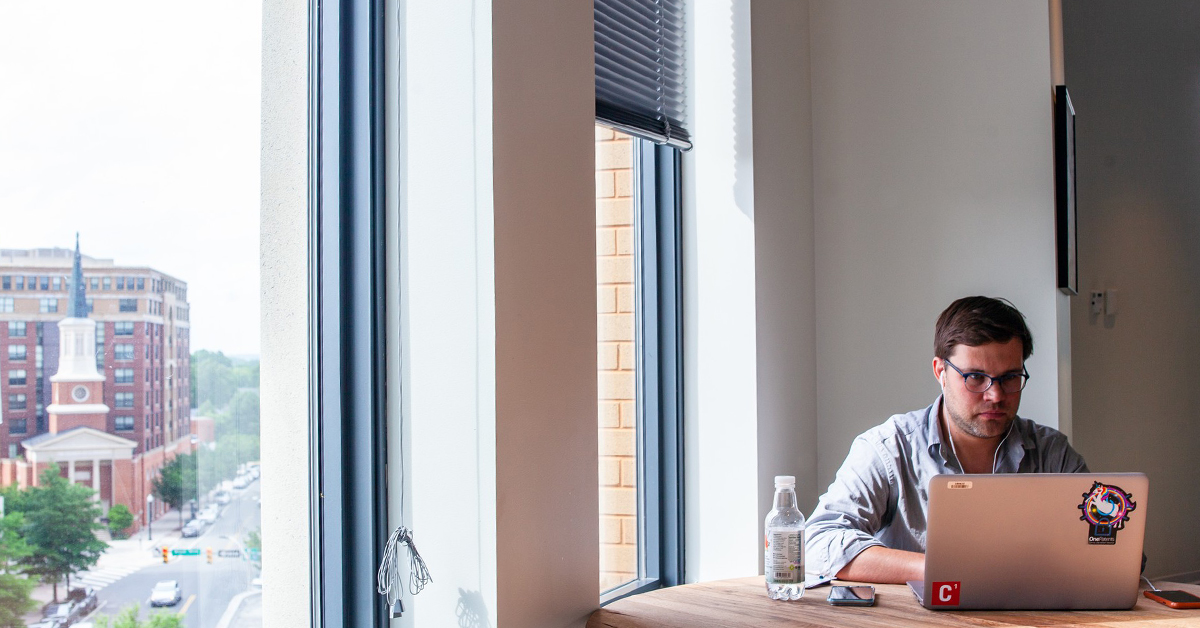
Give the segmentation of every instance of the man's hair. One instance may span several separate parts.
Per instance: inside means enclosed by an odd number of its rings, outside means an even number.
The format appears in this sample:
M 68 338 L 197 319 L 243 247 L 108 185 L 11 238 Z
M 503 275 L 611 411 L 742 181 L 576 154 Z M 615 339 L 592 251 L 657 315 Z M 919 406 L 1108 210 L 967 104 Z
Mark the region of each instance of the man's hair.
M 947 359 L 957 345 L 976 346 L 994 342 L 1005 343 L 1015 337 L 1021 340 L 1023 348 L 1023 359 L 1028 359 L 1033 350 L 1033 339 L 1022 314 L 1007 300 L 980 296 L 972 296 L 956 300 L 940 314 L 935 327 L 934 352 L 936 357 Z

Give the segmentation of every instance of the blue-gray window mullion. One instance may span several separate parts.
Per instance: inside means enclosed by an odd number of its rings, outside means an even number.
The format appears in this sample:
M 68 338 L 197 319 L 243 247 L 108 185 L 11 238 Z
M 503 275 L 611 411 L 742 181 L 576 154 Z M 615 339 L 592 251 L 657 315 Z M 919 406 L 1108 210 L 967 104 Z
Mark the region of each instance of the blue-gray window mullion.
M 374 575 L 386 537 L 385 446 L 385 386 L 384 239 L 382 75 L 382 0 L 336 0 L 312 5 L 316 31 L 315 88 L 312 106 L 315 201 L 314 267 L 316 377 L 314 538 L 315 542 L 314 623 L 325 628 L 386 625 L 384 602 L 374 592 Z
M 683 432 L 683 371 L 682 258 L 682 173 L 680 152 L 669 146 L 657 145 L 653 147 L 655 173 L 657 257 L 657 312 L 659 333 L 658 388 L 659 412 L 659 524 L 661 532 L 659 552 L 661 586 L 674 586 L 682 583 L 685 571 L 684 537 Z

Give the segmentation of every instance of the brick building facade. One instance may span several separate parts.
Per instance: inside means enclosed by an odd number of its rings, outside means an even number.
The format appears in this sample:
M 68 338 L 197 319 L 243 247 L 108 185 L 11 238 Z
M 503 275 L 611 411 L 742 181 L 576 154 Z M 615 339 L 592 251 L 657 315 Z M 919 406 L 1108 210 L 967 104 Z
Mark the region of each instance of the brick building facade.
M 99 491 L 104 508 L 123 502 L 135 513 L 141 515 L 150 480 L 173 455 L 191 451 L 189 312 L 186 283 L 152 268 L 116 266 L 112 260 L 93 259 L 68 249 L 0 250 L 0 485 L 36 483 L 36 473 L 59 457 L 63 474 L 71 480 L 88 482 Z M 85 375 L 72 375 L 80 365 L 68 368 L 63 362 L 74 359 L 86 337 L 94 364 L 94 383 Z M 58 452 L 85 447 L 104 453 L 85 461 Z M 83 283 L 78 307 L 72 302 L 75 272 Z M 76 412 L 80 398 L 98 410 L 91 413 Z M 84 435 L 83 426 L 96 431 Z
M 632 193 L 633 144 L 629 137 L 603 127 L 596 127 L 597 272 L 599 432 L 600 524 L 600 590 L 604 591 L 637 578 L 637 555 L 636 362 L 634 212 Z

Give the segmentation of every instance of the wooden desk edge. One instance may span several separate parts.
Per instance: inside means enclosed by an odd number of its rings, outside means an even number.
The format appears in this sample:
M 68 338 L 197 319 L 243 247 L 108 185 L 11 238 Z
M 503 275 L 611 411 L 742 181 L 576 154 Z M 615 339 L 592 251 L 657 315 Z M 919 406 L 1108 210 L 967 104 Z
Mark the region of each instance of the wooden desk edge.
M 743 626 L 785 626 L 792 623 L 815 628 L 842 628 L 848 626 L 861 626 L 865 628 L 936 626 L 995 626 L 1009 627 L 1069 625 L 1073 627 L 1100 626 L 1118 623 L 1124 628 L 1160 626 L 1194 625 L 1200 628 L 1200 610 L 1176 610 L 1148 599 L 1139 592 L 1136 607 L 1125 611 L 932 611 L 920 607 L 906 585 L 877 585 L 877 604 L 873 607 L 831 607 L 826 601 L 828 586 L 808 590 L 800 602 L 784 602 L 767 599 L 763 576 L 697 583 L 653 591 L 618 600 L 594 612 L 586 623 L 587 628 L 696 628 L 708 626 L 728 628 Z M 1200 595 L 1200 585 L 1165 582 L 1155 582 L 1160 589 L 1181 589 Z

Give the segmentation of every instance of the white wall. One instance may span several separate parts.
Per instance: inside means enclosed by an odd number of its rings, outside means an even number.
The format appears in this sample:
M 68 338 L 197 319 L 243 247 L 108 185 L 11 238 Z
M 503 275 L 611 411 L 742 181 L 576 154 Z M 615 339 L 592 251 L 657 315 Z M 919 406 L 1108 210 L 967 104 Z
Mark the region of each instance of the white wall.
M 401 386 L 397 394 L 390 394 L 389 450 L 391 527 L 401 525 L 400 500 L 404 496 L 404 525 L 409 526 L 436 581 L 415 598 L 405 592 L 407 615 L 396 625 L 435 626 L 454 624 L 465 617 L 492 627 L 497 625 L 494 341 L 491 178 L 490 3 L 459 0 L 435 3 L 405 2 L 398 44 L 402 60 L 396 80 L 400 119 L 389 161 L 395 161 L 393 183 L 397 228 L 398 288 L 403 289 L 402 301 L 390 300 L 391 310 L 399 312 L 399 327 L 391 329 L 390 347 L 400 348 Z M 399 423 L 402 402 L 405 421 Z
M 263 5 L 261 156 L 261 353 L 262 433 L 271 435 L 262 448 L 262 504 L 263 580 L 271 584 L 263 591 L 263 615 L 271 626 L 308 626 L 311 615 L 309 504 L 308 364 L 307 235 L 307 13 L 304 3 L 264 0 Z
M 810 3 L 816 282 L 816 375 L 818 430 L 816 451 L 820 486 L 825 487 L 842 461 L 853 436 L 894 414 L 927 406 L 938 393 L 931 371 L 933 325 L 939 313 L 955 298 L 975 294 L 1009 298 L 1026 316 L 1035 339 L 1035 353 L 1027 364 L 1033 379 L 1023 395 L 1021 414 L 1053 427 L 1057 424 L 1058 390 L 1050 59 L 1048 13 L 1046 0 L 990 1 L 906 0 L 885 3 L 841 0 Z
M 810 71 L 808 2 L 789 0 L 756 0 L 753 5 L 754 149 L 755 249 L 758 429 L 757 504 L 759 514 L 768 512 L 774 495 L 773 475 L 796 475 L 798 500 L 808 512 L 826 486 L 818 486 L 816 446 L 817 439 L 816 338 L 814 291 L 815 278 Z M 757 552 L 761 570 L 762 552 Z
M 763 513 L 758 512 L 757 430 L 755 341 L 754 190 L 752 106 L 750 74 L 750 3 L 746 0 L 719 0 L 693 4 L 690 78 L 694 91 L 690 106 L 690 128 L 697 147 L 684 155 L 684 205 L 683 228 L 684 273 L 685 481 L 686 578 L 689 582 L 755 574 Z
M 1173 2 L 1066 2 L 1063 6 L 1067 83 L 1076 109 L 1080 294 L 1073 309 L 1075 441 L 1093 469 L 1146 472 L 1150 477 L 1152 502 L 1147 513 L 1147 574 L 1200 579 L 1200 541 L 1195 534 L 1200 516 L 1200 469 L 1195 460 L 1200 436 L 1200 390 L 1196 375 L 1200 370 L 1200 212 L 1200 4 Z M 1119 300 L 1115 316 L 1089 314 L 1087 291 L 1117 289 Z

